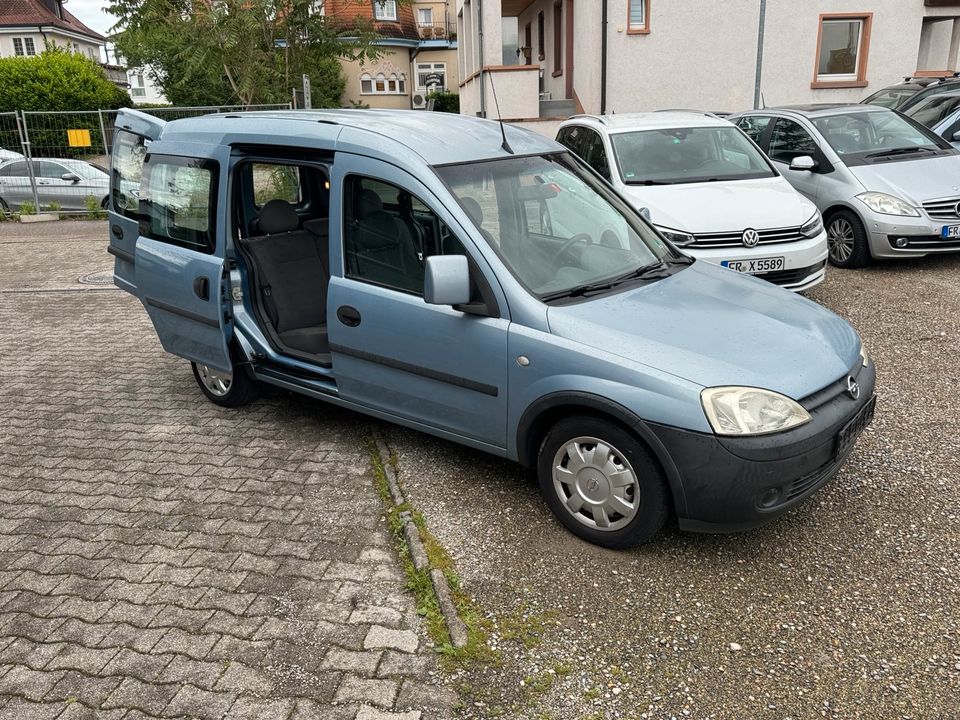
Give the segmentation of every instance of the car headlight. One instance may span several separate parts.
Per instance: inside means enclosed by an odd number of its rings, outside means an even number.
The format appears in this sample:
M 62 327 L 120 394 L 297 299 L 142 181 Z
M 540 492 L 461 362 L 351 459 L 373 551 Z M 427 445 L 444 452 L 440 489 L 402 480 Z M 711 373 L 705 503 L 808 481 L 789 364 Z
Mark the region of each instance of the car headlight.
M 867 352 L 861 340 L 860 357 L 863 367 L 867 367 L 869 363 L 869 357 Z
M 675 230 L 659 226 L 655 226 L 660 233 L 675 245 L 683 247 L 684 246 L 689 246 L 695 242 L 695 236 L 689 233 Z
M 885 193 L 877 192 L 866 192 L 856 196 L 860 200 L 869 208 L 880 214 L 899 216 L 907 216 L 918 217 L 920 214 L 913 206 L 901 199 Z
M 797 427 L 811 421 L 811 416 L 799 403 L 781 394 L 760 388 L 725 386 L 704 389 L 701 393 L 701 402 L 710 424 L 717 435 L 737 436 L 775 433 Z
M 815 211 L 814 215 L 800 228 L 800 233 L 807 238 L 814 238 L 818 236 L 822 233 L 824 228 L 821 215 L 819 211 Z

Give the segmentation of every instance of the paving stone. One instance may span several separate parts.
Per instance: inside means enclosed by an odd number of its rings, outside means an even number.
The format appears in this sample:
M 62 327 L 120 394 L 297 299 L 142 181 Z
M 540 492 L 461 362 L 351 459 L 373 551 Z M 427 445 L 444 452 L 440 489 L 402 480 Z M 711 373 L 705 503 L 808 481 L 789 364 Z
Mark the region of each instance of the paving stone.
M 422 716 L 421 712 L 417 710 L 404 712 L 390 712 L 366 705 L 362 705 L 355 717 L 355 720 L 421 720 Z
M 458 697 L 456 693 L 448 688 L 412 680 L 404 680 L 400 688 L 399 694 L 396 700 L 396 708 L 401 709 L 424 709 L 429 708 L 434 709 L 451 710 L 458 704 Z
M 259 696 L 269 694 L 273 687 L 273 681 L 263 673 L 249 666 L 237 662 L 229 664 L 214 686 L 216 690 L 230 690 Z
M 229 713 L 230 720 L 287 720 L 294 711 L 295 700 L 288 698 L 280 700 L 272 700 L 241 696 L 234 703 L 230 708 Z
M 364 639 L 364 648 L 393 648 L 403 652 L 412 653 L 416 651 L 418 644 L 417 634 L 409 630 L 396 630 L 377 625 L 373 625 Z
M 137 709 L 150 715 L 159 716 L 178 692 L 179 686 L 175 684 L 159 684 L 145 683 L 131 677 L 125 677 L 115 691 L 102 703 L 102 708 L 106 710 L 116 708 Z
M 413 655 L 390 650 L 385 652 L 377 671 L 378 676 L 382 677 L 391 676 L 400 676 L 424 679 L 436 666 L 436 658 L 431 655 Z
M 177 692 L 163 712 L 164 717 L 173 717 L 184 716 L 206 718 L 223 718 L 237 697 L 234 693 L 213 692 L 200 689 L 186 684 Z
M 403 615 L 398 611 L 392 608 L 370 605 L 359 605 L 349 616 L 349 623 L 377 624 L 393 628 L 397 628 L 403 625 L 404 621 Z
M 20 696 L 34 702 L 38 702 L 47 697 L 51 690 L 60 680 L 63 676 L 63 672 L 49 672 L 31 669 L 21 665 L 12 667 L 0 677 L 0 696 L 7 695 Z
M 382 651 L 369 651 L 359 652 L 335 648 L 331 648 L 327 653 L 321 665 L 322 668 L 327 669 L 350 671 L 361 675 L 372 676 L 382 656 Z
M 368 703 L 387 708 L 391 707 L 397 695 L 397 683 L 391 680 L 362 678 L 351 674 L 344 676 L 342 681 L 335 694 L 334 701 L 339 703 L 358 702 Z

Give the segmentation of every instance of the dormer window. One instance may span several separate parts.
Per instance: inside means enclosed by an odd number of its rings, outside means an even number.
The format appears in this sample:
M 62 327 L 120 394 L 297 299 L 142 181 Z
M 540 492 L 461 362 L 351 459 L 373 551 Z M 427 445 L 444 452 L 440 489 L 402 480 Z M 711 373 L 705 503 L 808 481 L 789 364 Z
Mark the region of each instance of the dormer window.
M 374 0 L 373 4 L 374 12 L 374 18 L 379 21 L 398 21 L 396 0 Z

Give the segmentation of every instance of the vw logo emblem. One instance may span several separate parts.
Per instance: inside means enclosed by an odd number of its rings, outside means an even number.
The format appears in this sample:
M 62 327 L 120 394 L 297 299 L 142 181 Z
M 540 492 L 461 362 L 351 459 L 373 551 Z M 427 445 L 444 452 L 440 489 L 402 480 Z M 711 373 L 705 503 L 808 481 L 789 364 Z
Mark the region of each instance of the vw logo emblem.
M 760 239 L 759 233 L 755 229 L 747 228 L 742 235 L 742 244 L 746 247 L 751 248 L 756 246 Z
M 847 392 L 853 400 L 857 400 L 860 395 L 860 387 L 856 381 L 852 376 L 848 376 L 847 381 Z

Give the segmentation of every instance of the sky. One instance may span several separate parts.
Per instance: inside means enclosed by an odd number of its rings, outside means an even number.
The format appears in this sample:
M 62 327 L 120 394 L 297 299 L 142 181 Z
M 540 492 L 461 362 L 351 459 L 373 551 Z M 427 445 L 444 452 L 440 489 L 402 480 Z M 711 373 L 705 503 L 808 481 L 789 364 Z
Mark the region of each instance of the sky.
M 81 20 L 85 25 L 102 34 L 106 35 L 117 20 L 104 10 L 105 0 L 67 0 L 66 5 L 67 10 Z

